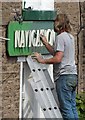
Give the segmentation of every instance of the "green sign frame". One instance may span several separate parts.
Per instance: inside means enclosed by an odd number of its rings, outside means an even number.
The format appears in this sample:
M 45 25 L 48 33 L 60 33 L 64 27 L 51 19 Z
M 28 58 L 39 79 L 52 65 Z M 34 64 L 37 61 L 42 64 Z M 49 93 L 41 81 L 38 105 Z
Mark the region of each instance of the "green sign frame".
M 10 39 L 7 44 L 7 49 L 9 56 L 26 56 L 32 54 L 34 52 L 40 52 L 42 54 L 48 54 L 48 52 L 45 47 L 40 41 L 39 45 L 40 44 L 39 46 L 37 41 L 37 45 L 36 42 L 35 41 L 37 36 L 40 39 L 38 36 L 39 36 L 40 33 L 42 33 L 46 35 L 47 33 L 48 35 L 48 42 L 51 42 L 49 41 L 50 37 L 52 37 L 51 35 L 55 36 L 54 29 L 53 21 L 25 21 L 21 23 L 20 23 L 16 21 L 13 21 L 9 23 L 8 28 L 8 38 Z M 35 43 L 31 43 L 30 40 L 31 37 L 31 41 L 34 42 L 35 42 Z M 33 35 L 34 37 L 34 38 L 32 37 Z M 37 33 L 38 35 L 36 35 Z M 53 39 L 55 39 L 54 37 Z M 52 40 L 51 41 L 52 43 Z

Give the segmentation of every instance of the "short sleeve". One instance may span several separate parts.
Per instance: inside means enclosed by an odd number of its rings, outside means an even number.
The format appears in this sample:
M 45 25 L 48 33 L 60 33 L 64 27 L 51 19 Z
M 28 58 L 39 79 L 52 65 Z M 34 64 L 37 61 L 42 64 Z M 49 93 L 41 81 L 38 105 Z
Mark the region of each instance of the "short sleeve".
M 64 52 L 64 41 L 63 37 L 59 36 L 57 36 L 57 40 L 56 43 L 57 41 L 56 51 L 60 51 Z

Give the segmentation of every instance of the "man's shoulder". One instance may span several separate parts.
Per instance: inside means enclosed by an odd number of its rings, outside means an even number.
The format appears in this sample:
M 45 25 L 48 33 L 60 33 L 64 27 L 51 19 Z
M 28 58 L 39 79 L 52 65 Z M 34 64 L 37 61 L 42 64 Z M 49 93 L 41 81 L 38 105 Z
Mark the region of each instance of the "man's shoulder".
M 65 38 L 67 36 L 66 32 L 63 32 L 58 35 L 57 36 L 58 39 L 63 38 Z
M 68 38 L 74 39 L 74 38 L 72 34 L 67 32 L 63 32 L 56 37 L 61 38 L 65 39 Z
M 66 37 L 67 33 L 68 32 L 63 32 L 59 34 L 58 37 L 64 36 L 65 35 Z

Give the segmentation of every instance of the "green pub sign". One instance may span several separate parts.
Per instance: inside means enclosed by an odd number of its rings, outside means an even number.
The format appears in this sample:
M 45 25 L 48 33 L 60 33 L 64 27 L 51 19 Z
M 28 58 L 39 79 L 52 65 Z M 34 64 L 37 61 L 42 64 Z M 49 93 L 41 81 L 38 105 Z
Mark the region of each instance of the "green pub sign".
M 42 20 L 43 16 L 43 14 L 41 17 L 39 14 L 39 18 L 35 18 L 35 16 L 33 20 L 33 17 L 31 21 L 31 17 L 29 18 L 27 18 L 23 17 L 24 21 L 20 23 L 17 21 L 13 21 L 9 23 L 8 28 L 8 37 L 10 40 L 8 42 L 8 46 L 7 48 L 9 56 L 25 56 L 33 53 L 34 52 L 39 52 L 43 54 L 47 54 L 48 53 L 45 47 L 41 41 L 40 38 L 40 34 L 41 34 L 45 35 L 49 43 L 52 45 L 55 39 L 54 25 L 52 24 L 54 24 L 52 20 L 50 20 L 49 16 L 46 15 L 47 16 L 47 20 L 45 16 L 45 15 L 44 16 L 45 20 Z M 36 12 L 40 14 L 41 13 L 37 11 L 34 13 L 33 12 L 29 13 L 25 11 L 25 13 L 23 13 L 23 16 L 26 16 L 25 14 L 35 14 Z M 44 13 L 46 14 L 46 12 Z M 30 15 L 26 15 L 28 16 Z

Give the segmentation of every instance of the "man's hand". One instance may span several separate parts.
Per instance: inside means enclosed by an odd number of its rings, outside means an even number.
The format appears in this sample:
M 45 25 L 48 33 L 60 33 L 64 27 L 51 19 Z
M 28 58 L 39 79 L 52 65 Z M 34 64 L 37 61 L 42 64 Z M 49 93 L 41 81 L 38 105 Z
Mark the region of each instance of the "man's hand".
M 40 34 L 41 42 L 42 40 L 43 44 L 47 44 L 48 43 L 46 37 L 44 35 Z
M 40 54 L 36 52 L 35 54 L 34 52 L 33 58 L 34 58 L 39 62 L 43 64 L 44 64 L 44 60 Z

